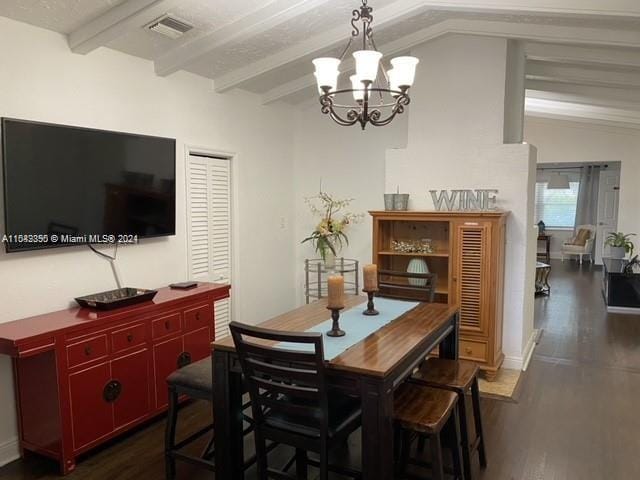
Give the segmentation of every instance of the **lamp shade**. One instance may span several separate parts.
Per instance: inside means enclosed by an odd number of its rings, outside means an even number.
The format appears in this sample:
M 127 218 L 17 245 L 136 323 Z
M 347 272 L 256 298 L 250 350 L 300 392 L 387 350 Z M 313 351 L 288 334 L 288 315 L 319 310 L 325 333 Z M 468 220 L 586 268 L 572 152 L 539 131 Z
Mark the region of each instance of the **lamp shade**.
M 389 88 L 393 97 L 398 97 L 400 94 L 396 92 L 400 91 L 400 84 L 398 78 L 398 72 L 393 68 L 387 71 L 387 75 L 389 80 Z
M 361 81 L 367 81 L 374 82 L 377 75 L 379 62 L 383 54 L 374 50 L 361 50 L 353 53 L 356 64 L 356 74 Z
M 399 86 L 408 87 L 412 86 L 414 82 L 416 67 L 419 62 L 419 58 L 408 56 L 402 56 L 391 59 L 391 62 Z
M 570 189 L 569 177 L 565 174 L 561 174 L 557 172 L 550 174 L 549 180 L 547 185 L 547 189 Z
M 326 86 L 330 87 L 329 91 L 331 92 L 335 91 L 337 87 L 337 83 L 339 74 L 331 77 L 332 78 L 326 77 L 328 78 L 324 81 L 334 81 L 332 82 L 334 83 L 330 84 L 321 85 L 319 80 L 318 79 L 318 74 L 314 72 L 314 77 L 315 75 L 318 85 L 318 90 L 320 95 L 323 95 L 324 93 L 322 89 L 322 86 Z
M 319 90 L 322 91 L 322 87 L 330 87 L 334 90 L 336 88 L 337 80 L 339 72 L 338 67 L 340 63 L 340 59 L 329 57 L 320 57 L 322 58 L 317 58 L 312 61 L 315 67 L 315 74 Z
M 359 101 L 357 102 L 363 101 L 364 97 L 365 86 L 361 81 L 357 75 L 350 75 L 350 79 L 352 86 L 354 100 Z

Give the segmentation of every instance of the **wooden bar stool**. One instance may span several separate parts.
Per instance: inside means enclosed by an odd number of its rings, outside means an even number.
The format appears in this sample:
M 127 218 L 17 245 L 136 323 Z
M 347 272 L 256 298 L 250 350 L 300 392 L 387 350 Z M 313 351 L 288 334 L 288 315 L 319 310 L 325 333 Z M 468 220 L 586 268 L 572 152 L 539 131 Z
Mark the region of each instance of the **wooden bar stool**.
M 407 464 L 412 464 L 431 468 L 431 480 L 443 480 L 445 471 L 442 448 L 444 434 L 447 445 L 452 450 L 453 468 L 452 472 L 456 480 L 465 480 L 460 447 L 460 434 L 458 414 L 457 410 L 458 396 L 453 392 L 442 389 L 432 388 L 410 383 L 405 383 L 396 390 L 394 401 L 394 418 L 397 427 L 396 438 L 400 444 L 396 451 L 400 454 L 396 464 L 396 473 L 399 478 L 408 477 L 406 470 Z M 426 437 L 429 441 L 431 457 L 429 463 L 409 459 L 412 440 L 416 435 L 422 438 Z
M 187 395 L 190 399 L 212 401 L 213 393 L 212 363 L 210 358 L 206 358 L 182 367 L 171 374 L 167 379 L 169 395 L 169 404 L 165 435 L 165 458 L 166 480 L 174 480 L 176 473 L 176 460 L 187 462 L 211 471 L 215 471 L 215 465 L 213 459 L 214 453 L 213 422 L 193 433 L 176 444 L 176 430 L 178 419 L 178 405 L 180 396 Z M 182 451 L 185 447 L 208 433 L 212 431 L 211 438 L 200 457 L 187 454 Z M 251 418 L 244 416 L 249 425 L 243 433 L 247 434 L 253 430 Z M 255 462 L 255 456 L 245 463 L 245 469 Z M 251 407 L 249 402 L 243 405 L 243 409 Z
M 479 367 L 473 362 L 458 360 L 452 360 L 436 358 L 429 358 L 421 366 L 417 372 L 411 377 L 411 382 L 422 385 L 451 391 L 456 393 L 459 399 L 458 404 L 460 415 L 461 432 L 463 447 L 462 452 L 465 472 L 467 480 L 471 480 L 472 475 L 471 464 L 472 453 L 477 450 L 481 467 L 485 468 L 487 464 L 484 438 L 482 426 L 480 406 L 480 399 L 478 381 Z M 476 433 L 475 441 L 471 442 L 468 428 L 465 395 L 470 389 L 471 392 L 474 422 Z

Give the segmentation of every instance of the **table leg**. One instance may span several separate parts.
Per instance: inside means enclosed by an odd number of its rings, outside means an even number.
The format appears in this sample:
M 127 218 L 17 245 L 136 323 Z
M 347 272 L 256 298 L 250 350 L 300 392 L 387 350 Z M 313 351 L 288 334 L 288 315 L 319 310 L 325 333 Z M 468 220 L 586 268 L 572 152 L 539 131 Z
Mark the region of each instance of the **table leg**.
M 393 388 L 382 381 L 367 378 L 363 379 L 362 394 L 362 478 L 369 480 L 393 480 L 393 454 L 394 450 L 393 419 Z
M 439 346 L 439 355 L 441 358 L 454 359 L 458 359 L 459 330 L 459 313 L 456 313 L 451 319 L 453 328 L 451 332 L 447 336 Z
M 244 476 L 243 427 L 242 406 L 242 381 L 241 374 L 230 371 L 232 359 L 229 353 L 215 350 L 212 356 L 213 368 L 214 402 L 213 400 L 215 447 L 216 478 L 232 480 L 243 480 Z

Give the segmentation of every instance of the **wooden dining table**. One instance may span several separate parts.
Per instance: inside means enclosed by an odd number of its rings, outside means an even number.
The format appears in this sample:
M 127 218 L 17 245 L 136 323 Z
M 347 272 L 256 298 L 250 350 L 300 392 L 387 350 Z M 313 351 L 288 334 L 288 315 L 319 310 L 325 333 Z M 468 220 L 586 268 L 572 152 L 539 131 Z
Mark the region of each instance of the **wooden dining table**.
M 360 397 L 362 408 L 362 478 L 369 480 L 391 480 L 393 476 L 393 392 L 435 348 L 439 347 L 439 355 L 444 358 L 458 359 L 458 336 L 459 310 L 457 306 L 437 303 L 421 303 L 327 362 L 327 380 L 332 387 Z M 232 339 L 228 337 L 212 343 L 214 394 L 213 409 L 214 413 L 216 479 L 239 480 L 244 478 L 243 423 L 242 406 L 243 385 L 241 371 Z M 326 300 L 319 300 L 263 322 L 259 326 L 276 330 L 303 332 L 329 319 Z M 345 308 L 360 308 L 366 297 L 348 296 Z M 363 316 L 363 323 L 369 317 Z

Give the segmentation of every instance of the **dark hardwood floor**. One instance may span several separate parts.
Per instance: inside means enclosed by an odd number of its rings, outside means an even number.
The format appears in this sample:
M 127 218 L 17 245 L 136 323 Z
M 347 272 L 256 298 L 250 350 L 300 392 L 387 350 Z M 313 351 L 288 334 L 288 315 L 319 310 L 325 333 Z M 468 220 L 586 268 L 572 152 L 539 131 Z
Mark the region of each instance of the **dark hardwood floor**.
M 623 480 L 640 478 L 640 337 L 640 316 L 606 315 L 600 292 L 601 272 L 586 264 L 581 267 L 574 262 L 561 263 L 553 261 L 550 281 L 552 289 L 550 297 L 536 298 L 536 327 L 544 330 L 535 354 L 519 388 L 518 403 L 482 399 L 489 465 L 485 472 L 475 469 L 476 479 L 489 480 Z M 162 419 L 82 458 L 70 479 L 96 480 L 127 479 L 164 479 L 164 467 L 162 454 L 164 423 Z M 34 455 L 0 468 L 0 480 L 40 480 L 58 478 L 55 464 Z M 184 427 L 189 428 L 206 421 L 208 414 L 207 404 L 194 403 L 183 409 Z M 335 460 L 359 466 L 359 443 L 357 434 L 352 436 L 348 451 Z M 182 465 L 178 469 L 178 479 L 209 479 L 213 476 Z M 274 462 L 282 461 L 289 452 L 282 448 L 273 452 Z M 251 469 L 245 477 L 249 480 L 255 479 L 255 472 Z

